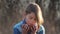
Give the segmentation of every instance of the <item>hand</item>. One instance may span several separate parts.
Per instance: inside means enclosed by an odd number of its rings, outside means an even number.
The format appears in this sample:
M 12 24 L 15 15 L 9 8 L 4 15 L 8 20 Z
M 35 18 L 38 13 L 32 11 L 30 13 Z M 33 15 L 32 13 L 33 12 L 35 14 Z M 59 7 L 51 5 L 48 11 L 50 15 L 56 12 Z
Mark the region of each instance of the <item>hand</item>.
M 35 26 L 35 25 L 31 27 L 31 32 L 32 30 L 31 34 L 36 34 L 37 30 L 38 30 L 38 26 Z
M 22 27 L 22 34 L 27 34 L 27 33 L 29 29 L 28 25 L 27 24 L 23 24 Z

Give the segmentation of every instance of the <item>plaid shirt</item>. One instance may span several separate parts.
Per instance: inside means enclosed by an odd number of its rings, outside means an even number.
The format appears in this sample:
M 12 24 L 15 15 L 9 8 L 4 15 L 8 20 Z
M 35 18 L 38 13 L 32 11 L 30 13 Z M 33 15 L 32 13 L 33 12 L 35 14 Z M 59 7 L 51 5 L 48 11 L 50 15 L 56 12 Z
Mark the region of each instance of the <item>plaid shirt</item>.
M 25 24 L 25 20 L 23 20 L 18 23 L 19 24 L 14 25 L 13 29 L 13 33 L 16 34 L 22 34 L 22 27 L 21 29 L 22 24 Z M 45 34 L 45 29 L 42 24 L 41 26 L 40 24 L 40 28 L 37 32 L 37 34 Z M 29 32 L 28 34 L 30 34 Z

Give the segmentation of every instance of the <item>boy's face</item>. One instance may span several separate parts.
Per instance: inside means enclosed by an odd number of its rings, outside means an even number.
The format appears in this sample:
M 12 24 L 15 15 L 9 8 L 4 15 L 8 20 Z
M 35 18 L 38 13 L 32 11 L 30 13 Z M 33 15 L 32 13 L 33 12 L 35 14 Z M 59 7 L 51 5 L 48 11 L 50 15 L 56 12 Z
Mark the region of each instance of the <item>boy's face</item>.
M 27 24 L 32 26 L 33 25 L 37 24 L 36 21 L 37 23 L 35 15 L 32 11 L 31 13 L 26 15 L 26 22 Z

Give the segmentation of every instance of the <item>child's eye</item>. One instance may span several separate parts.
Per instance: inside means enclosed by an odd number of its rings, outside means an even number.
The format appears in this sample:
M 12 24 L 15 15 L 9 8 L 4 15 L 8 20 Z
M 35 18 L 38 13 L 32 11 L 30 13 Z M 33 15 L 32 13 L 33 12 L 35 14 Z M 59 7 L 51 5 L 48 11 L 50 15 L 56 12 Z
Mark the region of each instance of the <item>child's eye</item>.
M 32 17 L 29 19 L 34 19 Z
M 36 18 L 31 17 L 30 19 L 32 19 L 36 21 Z

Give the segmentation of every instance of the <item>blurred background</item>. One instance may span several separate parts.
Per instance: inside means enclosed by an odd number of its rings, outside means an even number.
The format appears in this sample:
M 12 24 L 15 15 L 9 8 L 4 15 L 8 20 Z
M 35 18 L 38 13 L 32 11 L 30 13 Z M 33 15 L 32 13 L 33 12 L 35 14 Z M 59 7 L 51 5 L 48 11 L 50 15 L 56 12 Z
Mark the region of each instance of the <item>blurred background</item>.
M 0 0 L 0 34 L 13 34 L 13 26 L 20 21 L 21 21 L 24 15 L 23 16 L 25 9 L 30 2 L 34 2 L 38 4 L 39 4 L 40 8 L 41 7 L 43 15 L 44 21 L 43 27 L 44 25 L 46 32 L 45 30 L 46 34 L 60 34 L 60 0 Z

